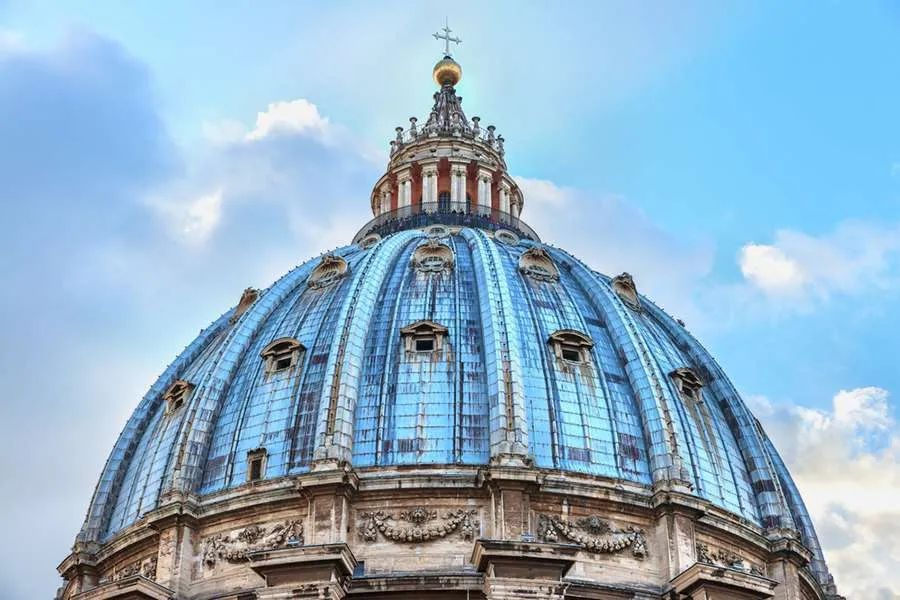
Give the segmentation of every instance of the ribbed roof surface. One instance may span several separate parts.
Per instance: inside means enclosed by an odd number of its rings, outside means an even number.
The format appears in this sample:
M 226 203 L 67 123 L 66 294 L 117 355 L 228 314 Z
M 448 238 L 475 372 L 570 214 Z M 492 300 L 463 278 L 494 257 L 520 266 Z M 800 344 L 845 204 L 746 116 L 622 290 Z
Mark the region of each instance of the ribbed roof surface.
M 647 485 L 678 475 L 691 483 L 695 494 L 762 527 L 788 527 L 799 530 L 816 557 L 813 568 L 820 580 L 827 575 L 812 525 L 795 486 L 775 450 L 718 365 L 684 327 L 643 297 L 637 311 L 613 292 L 609 278 L 594 272 L 562 250 L 541 246 L 558 270 L 558 279 L 527 276 L 519 268 L 521 255 L 538 244 L 525 240 L 511 246 L 478 229 L 464 228 L 437 240 L 453 250 L 453 268 L 435 271 L 414 268 L 413 253 L 430 240 L 422 230 L 398 231 L 365 250 L 355 245 L 335 251 L 349 266 L 346 275 L 330 285 L 309 287 L 307 281 L 320 259 L 301 265 L 272 285 L 236 320 L 230 310 L 208 328 L 173 362 L 139 404 L 120 437 L 104 469 L 80 538 L 104 541 L 158 506 L 161 496 L 172 489 L 205 495 L 246 484 L 248 452 L 263 447 L 268 455 L 263 478 L 272 479 L 308 471 L 314 457 L 333 456 L 332 447 L 342 448 L 358 471 L 390 465 L 484 465 L 500 453 L 523 453 L 538 468 L 577 472 Z M 298 369 L 267 374 L 261 351 L 278 338 L 294 338 L 305 347 Z M 400 329 L 423 320 L 447 328 L 439 352 L 409 352 Z M 549 339 L 561 329 L 582 333 L 593 343 L 582 366 L 559 359 Z M 704 381 L 700 403 L 686 402 L 670 373 L 688 367 Z M 168 410 L 163 395 L 177 379 L 194 385 L 180 409 Z

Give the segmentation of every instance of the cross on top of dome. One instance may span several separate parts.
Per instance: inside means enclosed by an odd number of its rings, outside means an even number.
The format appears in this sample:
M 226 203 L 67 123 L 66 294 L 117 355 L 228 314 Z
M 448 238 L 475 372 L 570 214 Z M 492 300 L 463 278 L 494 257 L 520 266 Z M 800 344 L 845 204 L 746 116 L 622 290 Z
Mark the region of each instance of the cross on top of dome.
M 459 44 L 463 41 L 457 37 L 451 37 L 450 34 L 452 31 L 449 27 L 448 19 L 445 16 L 445 26 L 442 28 L 443 34 L 436 33 L 432 34 L 434 38 L 440 40 L 444 40 L 445 44 L 444 56 L 447 57 L 451 56 L 450 49 L 450 42 Z

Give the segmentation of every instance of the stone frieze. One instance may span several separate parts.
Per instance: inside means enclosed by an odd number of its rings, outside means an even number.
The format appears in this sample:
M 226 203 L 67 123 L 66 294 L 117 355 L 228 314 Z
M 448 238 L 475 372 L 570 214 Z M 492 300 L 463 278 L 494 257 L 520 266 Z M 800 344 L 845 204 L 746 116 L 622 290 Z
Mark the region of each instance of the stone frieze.
M 753 575 L 765 576 L 760 567 L 750 563 L 737 554 L 733 552 L 722 549 L 711 550 L 708 545 L 701 543 L 697 543 L 696 548 L 697 562 L 729 568 L 749 573 Z
M 209 566 L 215 566 L 219 561 L 238 562 L 246 560 L 248 554 L 253 552 L 276 549 L 293 545 L 300 545 L 304 543 L 302 522 L 298 520 L 287 520 L 276 524 L 266 526 L 253 524 L 235 533 L 227 534 L 219 534 L 206 538 L 203 543 L 202 557 L 205 564 Z
M 420 506 L 399 512 L 396 519 L 393 514 L 383 511 L 361 512 L 358 528 L 358 532 L 361 539 L 368 542 L 375 542 L 380 535 L 397 543 L 421 543 L 444 538 L 453 533 L 458 533 L 464 540 L 473 540 L 479 534 L 480 524 L 476 516 L 477 510 L 463 508 L 447 511 L 440 519 L 437 511 Z M 400 523 L 408 523 L 405 527 Z
M 540 540 L 550 542 L 571 541 L 592 553 L 618 553 L 630 548 L 633 555 L 638 558 L 643 559 L 647 553 L 646 540 L 642 530 L 630 526 L 622 530 L 613 529 L 609 522 L 598 516 L 584 517 L 571 522 L 554 515 L 539 514 L 537 534 Z

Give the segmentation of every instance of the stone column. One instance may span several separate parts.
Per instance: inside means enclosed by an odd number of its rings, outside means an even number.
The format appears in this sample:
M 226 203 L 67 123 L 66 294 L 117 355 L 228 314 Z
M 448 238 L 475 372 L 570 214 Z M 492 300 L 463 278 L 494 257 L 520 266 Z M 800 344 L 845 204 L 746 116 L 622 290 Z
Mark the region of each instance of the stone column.
M 426 212 L 436 212 L 438 200 L 438 188 L 437 183 L 438 173 L 437 164 L 431 164 L 422 167 L 423 204 Z
M 408 169 L 398 173 L 398 184 L 399 188 L 398 195 L 398 211 L 400 217 L 410 215 L 411 207 L 412 180 L 410 171 Z
M 809 551 L 802 545 L 796 532 L 786 529 L 775 529 L 767 532 L 767 537 L 770 541 L 772 553 L 766 568 L 768 576 L 778 582 L 774 595 L 773 600 L 801 600 L 802 596 L 800 588 L 800 569 L 806 566 L 812 557 Z
M 389 213 L 391 209 L 391 190 L 390 185 L 386 183 L 381 186 L 380 191 L 380 209 L 379 214 Z
M 487 215 L 491 214 L 491 185 L 493 177 L 490 171 L 483 169 L 479 169 L 478 174 L 478 208 L 477 213 Z
M 451 209 L 456 211 L 465 212 L 466 176 L 466 169 L 464 165 L 456 164 L 451 164 Z
M 505 223 L 510 212 L 510 186 L 507 181 L 501 180 L 499 187 L 499 211 L 501 212 L 500 219 Z
M 572 566 L 579 549 L 572 545 L 551 544 L 543 543 L 539 544 L 519 541 L 477 540 L 471 559 L 479 572 L 484 573 L 484 594 L 487 600 L 564 600 L 568 584 L 561 581 Z

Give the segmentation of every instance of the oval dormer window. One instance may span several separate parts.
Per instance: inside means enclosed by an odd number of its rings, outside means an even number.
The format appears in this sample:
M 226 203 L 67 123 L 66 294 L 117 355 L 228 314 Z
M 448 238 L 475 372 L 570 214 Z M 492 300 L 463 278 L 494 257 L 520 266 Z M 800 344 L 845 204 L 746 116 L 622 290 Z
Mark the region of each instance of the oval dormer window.
M 539 246 L 535 246 L 523 252 L 519 260 L 519 271 L 524 275 L 534 280 L 542 282 L 555 282 L 559 281 L 559 272 L 556 266 L 545 249 Z
M 419 246 L 414 252 L 411 261 L 411 266 L 420 272 L 427 273 L 435 273 L 448 271 L 454 268 L 455 264 L 455 256 L 453 250 L 448 246 L 437 241 L 437 239 L 432 239 L 427 242 Z
M 507 245 L 514 246 L 519 245 L 519 237 L 512 232 L 507 230 L 502 229 L 495 232 L 494 237 L 496 240 Z
M 366 250 L 372 247 L 376 244 L 382 239 L 380 235 L 376 233 L 374 233 L 367 236 L 359 242 L 359 246 L 362 250 Z
M 433 225 L 425 228 L 425 234 L 430 238 L 442 238 L 446 237 L 450 235 L 450 229 L 442 225 Z
M 307 282 L 310 288 L 317 289 L 327 287 L 337 282 L 347 274 L 348 270 L 347 262 L 341 257 L 333 254 L 330 254 L 323 257 L 319 264 L 315 268 L 308 278 Z

